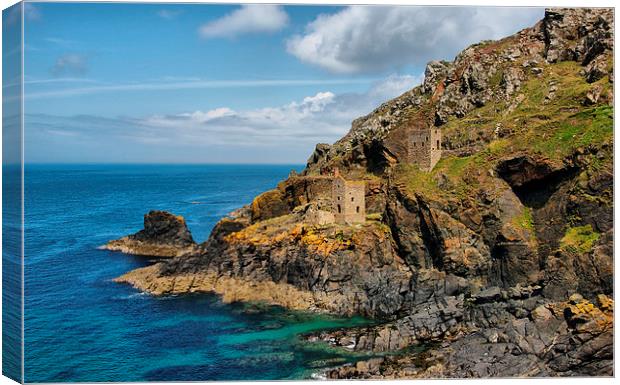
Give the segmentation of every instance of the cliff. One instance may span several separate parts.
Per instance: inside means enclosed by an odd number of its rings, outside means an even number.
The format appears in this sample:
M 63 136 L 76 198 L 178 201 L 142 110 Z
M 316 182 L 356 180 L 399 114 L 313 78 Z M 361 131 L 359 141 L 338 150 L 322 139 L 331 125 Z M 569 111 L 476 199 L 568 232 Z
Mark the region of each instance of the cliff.
M 464 49 L 452 62 L 436 61 L 428 63 L 423 84 L 384 104 L 366 116 L 355 120 L 349 133 L 333 145 L 318 144 L 302 174 L 292 176 L 218 223 L 206 243 L 180 247 L 176 257 L 129 273 L 116 279 L 157 295 L 203 291 L 221 293 L 224 301 L 264 301 L 293 308 L 349 315 L 357 314 L 378 320 L 377 326 L 324 332 L 306 337 L 310 340 L 323 339 L 342 348 L 396 354 L 330 370 L 325 375 L 331 378 L 364 378 L 613 375 L 613 77 L 613 9 L 552 9 L 534 26 L 502 40 L 483 42 Z M 337 166 L 348 178 L 366 180 L 366 223 L 357 225 L 312 224 L 308 215 L 329 203 L 332 180 L 322 174 Z M 439 127 L 443 137 L 442 159 L 430 173 L 405 162 L 405 127 Z M 426 346 L 422 354 L 412 346 Z M 157 235 L 146 242 L 159 243 Z

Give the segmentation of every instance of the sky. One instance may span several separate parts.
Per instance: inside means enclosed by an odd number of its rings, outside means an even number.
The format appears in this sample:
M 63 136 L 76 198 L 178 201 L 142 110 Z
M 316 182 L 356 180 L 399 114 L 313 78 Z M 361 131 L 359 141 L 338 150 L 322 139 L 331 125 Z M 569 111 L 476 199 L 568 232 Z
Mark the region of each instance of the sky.
M 28 163 L 305 163 L 317 142 L 332 143 L 348 132 L 352 120 L 421 83 L 425 65 L 430 60 L 452 60 L 459 51 L 480 40 L 501 38 L 536 23 L 544 14 L 543 8 L 322 6 L 78 3 L 29 3 L 25 9 L 24 68 L 25 158 Z

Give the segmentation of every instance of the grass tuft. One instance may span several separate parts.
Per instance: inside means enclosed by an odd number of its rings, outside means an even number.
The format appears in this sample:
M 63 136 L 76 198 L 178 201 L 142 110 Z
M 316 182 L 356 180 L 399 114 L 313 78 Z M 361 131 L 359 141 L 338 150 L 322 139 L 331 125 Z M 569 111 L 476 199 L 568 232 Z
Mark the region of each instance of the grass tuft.
M 531 208 L 524 206 L 521 214 L 513 218 L 514 225 L 520 228 L 528 230 L 534 232 L 534 225 Z
M 591 225 L 585 225 L 583 226 L 572 227 L 568 228 L 563 238 L 561 239 L 560 244 L 562 249 L 579 253 L 586 253 L 590 252 L 594 244 L 600 237 L 600 233 L 594 231 Z

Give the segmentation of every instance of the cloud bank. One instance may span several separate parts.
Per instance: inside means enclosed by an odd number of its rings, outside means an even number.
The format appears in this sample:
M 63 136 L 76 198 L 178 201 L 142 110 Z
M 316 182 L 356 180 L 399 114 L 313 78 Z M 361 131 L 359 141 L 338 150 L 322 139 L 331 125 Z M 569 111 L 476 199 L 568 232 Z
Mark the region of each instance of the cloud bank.
M 393 76 L 376 83 L 365 93 L 347 93 L 337 95 L 329 91 L 323 91 L 306 97 L 299 101 L 293 101 L 285 105 L 240 111 L 236 111 L 226 106 L 206 111 L 198 111 L 162 116 L 158 115 L 147 117 L 136 122 L 143 126 L 158 129 L 173 129 L 174 134 L 180 134 L 189 140 L 207 142 L 222 145 L 243 145 L 252 146 L 271 145 L 275 143 L 303 143 L 311 148 L 316 142 L 334 142 L 347 132 L 353 119 L 369 112 L 385 101 L 399 95 L 419 83 L 422 78 L 409 75 Z
M 47 146 L 58 150 L 55 161 L 65 161 L 61 158 L 67 154 L 91 157 L 101 152 L 103 159 L 112 153 L 131 148 L 128 154 L 134 154 L 144 161 L 178 161 L 208 162 L 265 161 L 283 163 L 303 163 L 318 142 L 334 142 L 347 132 L 353 119 L 368 113 L 383 102 L 404 92 L 420 82 L 420 77 L 408 75 L 393 75 L 382 81 L 377 82 L 364 93 L 352 93 L 338 94 L 326 90 L 283 105 L 237 111 L 227 106 L 210 109 L 167 115 L 109 118 L 82 115 L 69 117 L 46 115 L 30 115 L 26 117 L 30 154 L 37 154 L 37 149 Z M 115 144 L 103 154 L 101 146 L 103 142 Z M 87 159 L 83 161 L 99 161 L 99 159 Z
M 451 59 L 460 49 L 484 39 L 496 39 L 509 35 L 526 26 L 532 25 L 542 17 L 542 9 L 537 8 L 491 7 L 414 7 L 352 6 L 334 14 L 323 14 L 307 25 L 304 33 L 292 37 L 286 42 L 287 51 L 302 61 L 336 73 L 354 73 L 380 71 L 410 64 L 422 65 L 433 59 Z

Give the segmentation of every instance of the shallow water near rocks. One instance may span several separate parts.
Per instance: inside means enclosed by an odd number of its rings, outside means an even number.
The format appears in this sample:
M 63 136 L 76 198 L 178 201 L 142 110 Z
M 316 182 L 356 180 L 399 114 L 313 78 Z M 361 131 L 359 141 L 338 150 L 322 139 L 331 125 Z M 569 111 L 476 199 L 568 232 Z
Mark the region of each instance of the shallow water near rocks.
M 28 165 L 26 169 L 25 194 L 26 217 L 25 318 L 25 382 L 54 382 L 229 380 L 309 379 L 317 370 L 363 358 L 319 343 L 308 343 L 301 340 L 299 334 L 317 330 L 365 324 L 363 319 L 343 319 L 321 315 L 293 312 L 277 307 L 264 307 L 258 310 L 246 305 L 224 305 L 214 295 L 202 295 L 156 298 L 110 280 L 130 270 L 148 264 L 148 259 L 96 249 L 107 241 L 140 230 L 144 213 L 152 209 L 167 210 L 184 216 L 195 239 L 203 242 L 218 219 L 250 201 L 254 196 L 273 187 L 293 169 L 302 170 L 302 166 L 186 165 Z

